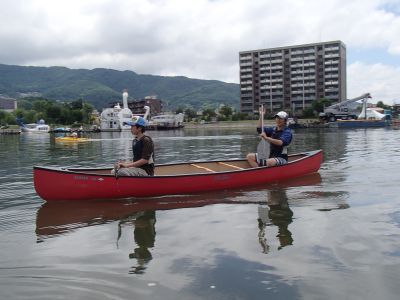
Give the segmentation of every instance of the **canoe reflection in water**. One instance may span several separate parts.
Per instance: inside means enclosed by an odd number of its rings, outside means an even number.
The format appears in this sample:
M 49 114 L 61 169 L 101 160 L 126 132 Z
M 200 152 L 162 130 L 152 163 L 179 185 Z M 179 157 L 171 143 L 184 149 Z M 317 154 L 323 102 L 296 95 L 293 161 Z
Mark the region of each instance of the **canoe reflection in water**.
M 288 228 L 289 224 L 292 223 L 293 211 L 289 208 L 287 195 L 285 189 L 278 189 L 274 190 L 268 191 L 267 205 L 260 205 L 258 208 L 258 216 L 259 214 L 258 222 L 259 232 L 258 236 L 259 238 L 259 242 L 262 248 L 262 253 L 269 253 L 270 247 L 266 238 L 266 232 L 267 226 L 276 225 L 278 229 L 277 237 L 279 241 L 280 245 L 277 250 L 281 250 L 284 247 L 293 244 L 293 240 L 292 235 Z
M 268 208 L 266 220 L 259 218 L 260 234 L 260 243 L 265 232 L 265 226 L 276 225 L 281 229 L 278 235 L 282 247 L 289 245 L 293 242 L 288 226 L 292 221 L 292 213 L 287 204 L 286 189 L 290 187 L 316 185 L 322 181 L 318 172 L 278 184 L 266 185 L 239 190 L 232 190 L 186 196 L 175 196 L 141 199 L 110 200 L 62 202 L 45 202 L 37 211 L 36 228 L 37 242 L 45 242 L 48 238 L 61 237 L 86 227 L 109 223 L 118 222 L 118 231 L 117 246 L 122 234 L 124 226 L 133 227 L 135 246 L 129 255 L 129 259 L 136 259 L 136 264 L 128 271 L 133 274 L 143 274 L 147 264 L 153 259 L 152 252 L 156 244 L 156 211 L 200 207 L 208 205 L 223 204 L 242 205 L 240 204 L 261 205 Z M 250 195 L 255 191 L 259 192 L 261 196 L 255 199 Z M 268 197 L 263 196 L 267 193 Z M 264 250 L 267 251 L 267 245 Z

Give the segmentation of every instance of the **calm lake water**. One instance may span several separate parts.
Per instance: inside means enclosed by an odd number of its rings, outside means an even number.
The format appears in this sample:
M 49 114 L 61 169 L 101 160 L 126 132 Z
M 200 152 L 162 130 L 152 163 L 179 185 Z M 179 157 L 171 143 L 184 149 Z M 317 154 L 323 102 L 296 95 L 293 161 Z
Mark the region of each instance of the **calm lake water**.
M 92 135 L 93 141 L 76 145 L 56 144 L 50 135 L 0 136 L 0 299 L 230 299 L 400 299 L 400 131 L 386 128 L 349 130 L 327 129 L 297 129 L 289 153 L 318 149 L 324 150 L 324 161 L 319 173 L 290 181 L 244 189 L 197 195 L 83 203 L 47 204 L 36 195 L 32 179 L 32 166 L 37 165 L 80 166 L 110 166 L 116 159 L 130 157 L 131 133 L 102 133 Z M 157 163 L 215 159 L 241 158 L 255 149 L 259 140 L 252 129 L 186 129 L 181 131 L 148 132 L 155 140 Z

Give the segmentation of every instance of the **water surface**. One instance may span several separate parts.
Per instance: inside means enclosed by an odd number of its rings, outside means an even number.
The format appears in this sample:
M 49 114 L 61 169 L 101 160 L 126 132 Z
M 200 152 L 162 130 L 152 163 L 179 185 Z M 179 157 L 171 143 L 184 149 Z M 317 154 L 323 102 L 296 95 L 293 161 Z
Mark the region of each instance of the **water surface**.
M 290 149 L 291 153 L 323 148 L 324 160 L 319 173 L 289 181 L 255 187 L 196 195 L 172 196 L 149 199 L 133 199 L 87 203 L 46 203 L 37 196 L 33 188 L 32 169 L 34 165 L 78 166 L 110 166 L 116 159 L 131 157 L 131 137 L 129 132 L 92 134 L 92 142 L 75 145 L 56 144 L 51 135 L 0 136 L 0 299 L 328 299 L 398 299 L 400 275 L 400 199 L 399 195 L 400 131 L 387 128 L 347 130 L 327 129 L 305 129 L 294 131 L 295 137 Z M 177 162 L 195 160 L 241 158 L 257 147 L 258 139 L 252 129 L 187 129 L 176 131 L 149 131 L 155 142 L 157 163 Z

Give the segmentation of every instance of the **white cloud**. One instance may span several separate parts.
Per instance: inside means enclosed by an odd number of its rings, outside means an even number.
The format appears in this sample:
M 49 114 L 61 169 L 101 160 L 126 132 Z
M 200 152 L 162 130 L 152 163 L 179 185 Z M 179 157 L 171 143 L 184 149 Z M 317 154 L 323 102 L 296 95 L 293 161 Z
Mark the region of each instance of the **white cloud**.
M 353 98 L 368 92 L 372 95 L 372 102 L 382 101 L 388 104 L 392 104 L 392 100 L 400 98 L 399 90 L 400 76 L 400 67 L 396 67 L 379 64 L 370 65 L 358 62 L 348 65 L 348 98 Z
M 0 5 L 0 63 L 26 65 L 59 65 L 76 68 L 88 68 L 103 67 L 121 70 L 132 70 L 139 73 L 166 75 L 180 75 L 205 79 L 217 79 L 230 82 L 239 82 L 238 51 L 334 40 L 342 40 L 347 46 L 347 51 L 378 48 L 396 56 L 400 56 L 400 17 L 396 0 L 310 0 L 306 1 L 280 0 L 194 0 L 190 1 L 170 0 L 32 0 L 1 0 Z M 383 97 L 400 89 L 396 88 L 378 96 Z M 358 85 L 349 81 L 349 87 Z M 390 65 L 385 68 L 391 70 Z

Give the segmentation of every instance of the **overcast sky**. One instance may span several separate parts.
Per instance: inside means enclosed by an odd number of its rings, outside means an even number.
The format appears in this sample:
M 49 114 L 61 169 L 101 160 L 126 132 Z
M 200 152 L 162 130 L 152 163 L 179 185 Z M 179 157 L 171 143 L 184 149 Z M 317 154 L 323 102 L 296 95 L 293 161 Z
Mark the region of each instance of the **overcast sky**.
M 44 66 L 65 66 L 71 68 L 110 68 L 120 70 L 131 70 L 141 74 L 165 75 L 170 76 L 180 75 L 200 79 L 212 79 L 239 83 L 239 64 L 238 53 L 242 51 L 336 40 L 342 40 L 347 47 L 348 98 L 356 97 L 366 92 L 370 92 L 375 102 L 381 100 L 391 105 L 393 99 L 400 99 L 400 0 L 187 0 L 0 0 L 0 63 L 6 64 Z

